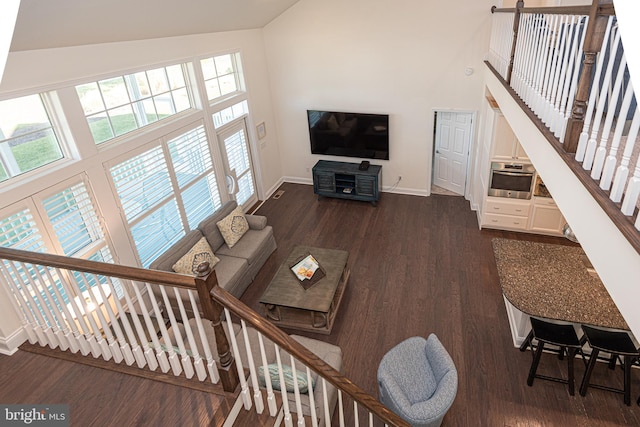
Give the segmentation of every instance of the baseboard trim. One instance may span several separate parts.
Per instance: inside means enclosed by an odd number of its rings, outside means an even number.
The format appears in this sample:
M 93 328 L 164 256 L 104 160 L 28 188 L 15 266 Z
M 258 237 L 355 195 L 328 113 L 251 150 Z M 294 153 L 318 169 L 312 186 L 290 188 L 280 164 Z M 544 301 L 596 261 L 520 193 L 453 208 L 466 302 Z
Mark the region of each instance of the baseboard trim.
M 20 345 L 27 341 L 28 338 L 26 332 L 22 326 L 19 329 L 15 331 L 7 337 L 0 337 L 0 354 L 6 355 L 10 356 L 14 354 L 18 351 Z

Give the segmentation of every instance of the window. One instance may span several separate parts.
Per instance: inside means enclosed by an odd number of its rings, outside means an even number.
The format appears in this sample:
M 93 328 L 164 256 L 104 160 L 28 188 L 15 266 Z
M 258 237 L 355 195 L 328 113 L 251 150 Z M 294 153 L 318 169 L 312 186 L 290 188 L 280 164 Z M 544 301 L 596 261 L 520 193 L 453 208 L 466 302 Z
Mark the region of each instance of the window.
M 157 257 L 183 236 L 189 230 L 195 229 L 200 221 L 220 207 L 221 201 L 213 168 L 212 160 L 204 126 L 200 125 L 196 128 L 184 132 L 153 148 L 117 164 L 110 169 L 113 181 L 121 203 L 140 262 L 145 269 Z
M 90 192 L 83 178 L 75 178 L 57 186 L 41 199 L 37 195 L 22 202 L 19 206 L 6 208 L 4 213 L 0 213 L 0 246 L 37 252 L 51 252 L 108 263 L 114 262 Z M 55 270 L 29 264 L 12 263 L 4 261 L 3 273 L 32 305 L 31 310 L 36 318 L 43 314 L 48 324 L 53 323 L 41 309 L 43 304 L 52 309 L 55 303 L 58 311 L 62 310 L 62 305 L 70 302 L 70 296 Z M 74 276 L 79 292 L 83 292 L 99 283 L 106 283 L 106 277 L 94 275 L 84 275 L 74 271 Z M 119 298 L 123 296 L 121 282 L 112 281 Z M 39 309 L 34 311 L 33 306 Z M 36 208 L 41 205 L 42 209 Z
M 237 92 L 244 90 L 244 85 L 240 73 L 240 64 L 239 53 L 227 54 L 201 60 L 201 66 L 204 77 L 208 100 L 211 101 L 222 99 Z
M 107 79 L 77 86 L 76 91 L 79 97 L 95 143 L 99 144 L 156 122 L 162 119 L 192 108 L 192 103 L 187 87 L 187 82 L 182 64 L 165 67 Z
M 217 112 L 212 115 L 214 126 L 216 129 L 232 121 L 245 115 L 249 112 L 248 108 L 248 104 L 246 100 L 244 100 L 234 105 Z
M 62 159 L 64 155 L 40 95 L 32 95 L 23 97 L 0 101 L 0 182 Z

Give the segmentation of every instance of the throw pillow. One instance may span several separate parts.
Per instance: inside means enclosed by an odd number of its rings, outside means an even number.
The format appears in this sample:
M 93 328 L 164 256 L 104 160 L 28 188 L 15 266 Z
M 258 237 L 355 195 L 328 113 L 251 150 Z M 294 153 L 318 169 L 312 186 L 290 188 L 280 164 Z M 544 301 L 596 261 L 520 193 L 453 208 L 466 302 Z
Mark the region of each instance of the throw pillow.
M 292 368 L 287 365 L 282 365 L 282 369 L 286 391 L 289 392 L 294 392 L 294 381 Z M 278 371 L 278 364 L 271 364 L 267 366 L 268 370 L 268 374 L 271 379 L 272 388 L 275 390 L 281 390 L 280 379 Z M 301 371 L 297 370 L 296 375 L 299 392 L 303 394 L 308 393 L 309 387 L 306 374 Z M 261 386 L 266 387 L 264 371 L 263 366 L 260 366 L 258 370 L 258 378 Z M 315 387 L 315 382 L 312 378 L 311 390 Z
M 208 261 L 211 269 L 220 261 L 215 255 L 205 237 L 202 237 L 195 245 L 172 266 L 172 269 L 177 273 L 192 275 L 197 275 L 197 267 L 203 262 Z
M 241 206 L 237 206 L 232 212 L 220 221 L 216 223 L 226 243 L 231 249 L 249 229 L 249 226 Z

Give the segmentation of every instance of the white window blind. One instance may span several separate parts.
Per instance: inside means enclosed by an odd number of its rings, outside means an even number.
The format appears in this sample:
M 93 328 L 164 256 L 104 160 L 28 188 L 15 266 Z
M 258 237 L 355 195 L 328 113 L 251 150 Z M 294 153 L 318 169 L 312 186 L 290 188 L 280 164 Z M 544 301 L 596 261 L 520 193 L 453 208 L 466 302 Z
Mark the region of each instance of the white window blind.
M 237 204 L 241 205 L 249 199 L 255 192 L 250 161 L 248 148 L 244 130 L 244 128 L 224 139 L 225 149 L 230 169 L 235 171 L 237 177 L 238 191 L 236 195 Z
M 176 176 L 189 229 L 195 229 L 201 221 L 221 206 L 221 200 L 216 180 L 207 139 L 204 127 L 201 126 L 170 141 L 168 145 L 172 163 Z
M 195 229 L 200 221 L 220 207 L 221 203 L 208 142 L 204 126 L 200 125 L 176 136 L 141 154 L 135 156 L 111 167 L 111 175 L 130 229 L 131 235 L 141 263 L 145 267 L 184 235 L 189 230 Z

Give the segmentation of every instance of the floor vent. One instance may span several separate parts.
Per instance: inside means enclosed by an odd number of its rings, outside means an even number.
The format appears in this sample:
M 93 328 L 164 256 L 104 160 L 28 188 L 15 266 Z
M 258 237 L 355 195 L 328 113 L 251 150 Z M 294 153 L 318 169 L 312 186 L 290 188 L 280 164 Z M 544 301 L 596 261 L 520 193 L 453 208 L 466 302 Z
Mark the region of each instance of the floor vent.
M 274 199 L 278 199 L 284 194 L 284 190 L 279 190 L 277 191 L 276 191 L 272 198 Z

